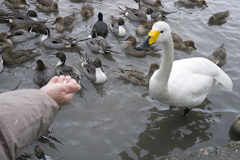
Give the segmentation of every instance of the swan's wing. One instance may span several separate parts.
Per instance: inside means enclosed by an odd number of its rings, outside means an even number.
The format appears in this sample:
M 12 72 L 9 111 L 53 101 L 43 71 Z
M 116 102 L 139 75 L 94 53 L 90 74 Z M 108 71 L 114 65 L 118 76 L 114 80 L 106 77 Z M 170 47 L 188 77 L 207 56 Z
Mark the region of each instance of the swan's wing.
M 227 74 L 220 68 L 215 64 L 209 60 L 205 58 L 189 58 L 187 59 L 176 61 L 173 64 L 173 69 L 171 75 L 177 75 L 181 77 L 185 76 L 185 80 L 188 77 L 189 80 L 198 82 L 198 83 L 195 84 L 198 85 L 198 84 L 200 80 L 202 83 L 202 85 L 207 85 L 211 82 L 207 81 L 203 81 L 203 78 L 207 78 L 207 77 L 211 79 L 211 78 L 222 84 L 227 90 L 231 91 L 233 86 L 233 84 L 231 80 Z M 179 75 L 179 69 L 181 69 L 181 73 L 186 75 Z M 178 77 L 174 77 L 172 78 L 176 78 Z M 192 82 L 190 83 L 194 83 L 196 82 Z M 184 73 L 183 71 L 184 69 Z

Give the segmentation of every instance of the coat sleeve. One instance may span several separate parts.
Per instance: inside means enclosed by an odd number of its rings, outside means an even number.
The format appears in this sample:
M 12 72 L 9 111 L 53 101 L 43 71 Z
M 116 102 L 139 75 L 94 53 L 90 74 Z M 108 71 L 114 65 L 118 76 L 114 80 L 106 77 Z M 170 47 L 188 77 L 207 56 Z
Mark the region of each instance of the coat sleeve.
M 46 94 L 40 90 L 34 89 L 23 89 L 25 90 L 11 91 L 0 94 L 0 155 L 1 159 L 8 160 L 13 160 L 23 152 L 31 143 L 39 138 L 47 129 L 52 123 L 54 118 L 60 107 L 57 103 Z

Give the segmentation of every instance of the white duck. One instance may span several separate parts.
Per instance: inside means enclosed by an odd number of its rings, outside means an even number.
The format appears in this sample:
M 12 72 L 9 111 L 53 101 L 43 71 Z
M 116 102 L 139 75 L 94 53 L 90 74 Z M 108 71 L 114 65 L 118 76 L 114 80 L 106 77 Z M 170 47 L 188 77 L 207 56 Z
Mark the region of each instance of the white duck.
M 198 57 L 179 60 L 173 62 L 174 52 L 173 42 L 171 34 L 171 30 L 169 26 L 166 22 L 160 21 L 154 24 L 151 31 L 150 31 L 146 40 L 135 48 L 141 50 L 146 48 L 157 41 L 157 42 L 162 44 L 163 50 L 163 55 L 160 67 L 152 76 L 149 83 L 149 90 L 151 95 L 156 99 L 162 102 L 173 106 L 186 107 L 184 114 L 185 115 L 189 112 L 189 108 L 200 105 L 205 99 L 215 85 L 219 82 L 228 90 L 231 91 L 233 86 L 233 84 L 231 80 L 226 73 L 219 68 L 219 67 L 209 60 L 205 58 Z

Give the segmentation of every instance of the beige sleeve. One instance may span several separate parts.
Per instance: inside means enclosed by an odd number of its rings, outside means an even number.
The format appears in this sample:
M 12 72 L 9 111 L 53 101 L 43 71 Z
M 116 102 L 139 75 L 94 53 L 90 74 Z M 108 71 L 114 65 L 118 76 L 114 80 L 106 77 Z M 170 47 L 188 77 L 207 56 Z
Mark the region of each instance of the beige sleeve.
M 57 103 L 46 94 L 40 90 L 32 89 L 23 89 L 25 90 L 11 91 L 0 94 L 0 155 L 1 159 L 8 160 L 15 160 L 29 145 L 43 134 L 52 123 L 56 114 L 60 107 Z

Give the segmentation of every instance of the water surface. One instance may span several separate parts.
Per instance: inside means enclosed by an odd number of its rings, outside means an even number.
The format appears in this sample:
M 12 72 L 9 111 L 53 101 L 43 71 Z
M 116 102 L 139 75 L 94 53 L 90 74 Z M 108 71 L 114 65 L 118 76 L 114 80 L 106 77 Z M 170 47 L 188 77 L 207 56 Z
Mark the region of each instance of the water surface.
M 239 39 L 240 35 L 239 26 L 239 20 L 240 14 L 238 6 L 239 2 L 235 0 L 223 1 L 206 0 L 209 7 L 205 8 L 189 8 L 179 7 L 174 0 L 163 0 L 162 2 L 166 10 L 178 12 L 168 15 L 166 21 L 171 27 L 172 31 L 182 36 L 184 40 L 190 39 L 194 41 L 197 48 L 189 54 L 175 49 L 175 59 L 180 59 L 194 57 L 208 57 L 212 51 L 224 43 L 228 54 L 227 62 L 222 68 L 232 79 L 234 86 L 232 92 L 228 92 L 220 85 L 216 86 L 201 106 L 193 108 L 188 116 L 182 118 L 183 108 L 172 107 L 152 99 L 149 95 L 147 87 L 137 86 L 130 84 L 111 71 L 119 67 L 117 66 L 138 68 L 147 71 L 152 62 L 160 62 L 162 51 L 155 55 L 149 55 L 143 58 L 137 58 L 126 55 L 122 52 L 122 48 L 125 38 L 118 38 L 109 33 L 107 39 L 112 45 L 114 50 L 121 52 L 123 54 L 117 54 L 103 55 L 91 52 L 84 41 L 77 44 L 92 58 L 100 58 L 108 74 L 108 78 L 107 82 L 101 85 L 92 84 L 83 74 L 83 83 L 89 92 L 83 90 L 75 94 L 71 103 L 60 110 L 56 117 L 54 122 L 51 127 L 56 136 L 64 145 L 47 141 L 41 141 L 35 142 L 27 149 L 31 152 L 36 144 L 41 144 L 45 150 L 46 154 L 56 159 L 66 160 L 73 159 L 98 159 L 111 160 L 122 159 L 126 160 L 139 159 L 158 159 L 162 156 L 211 145 L 218 146 L 235 140 L 229 136 L 229 131 L 234 119 L 240 112 L 239 101 L 240 97 L 239 94 L 240 90 L 239 81 L 240 74 L 239 67 L 240 58 L 239 49 Z M 41 56 L 20 65 L 6 67 L 0 75 L 0 92 L 19 89 L 32 88 L 38 88 L 32 81 L 32 77 L 35 66 L 35 60 L 39 58 L 43 59 L 47 66 L 54 68 L 59 59 L 50 56 L 58 51 L 42 47 L 38 38 L 26 42 L 17 44 L 16 48 L 35 48 L 42 52 Z M 97 15 L 100 11 L 104 14 L 104 19 L 108 24 L 110 21 L 110 14 L 118 17 L 122 17 L 119 10 L 115 4 L 124 7 L 124 5 L 137 8 L 137 4 L 133 1 L 120 1 L 105 0 L 101 1 L 94 1 L 93 5 L 95 9 L 95 16 L 86 22 L 82 20 L 80 14 L 74 29 L 70 32 L 66 30 L 65 34 L 82 39 L 86 37 L 90 34 L 93 25 L 97 20 Z M 208 26 L 207 22 L 209 17 L 216 12 L 230 10 L 230 16 L 227 23 L 221 26 Z M 83 3 L 74 3 L 67 0 L 59 0 L 59 15 L 63 16 L 71 14 L 73 11 L 78 12 Z M 80 70 L 80 64 L 78 58 L 78 53 L 73 49 L 64 51 L 67 56 L 67 61 Z M 51 13 L 43 13 L 34 6 L 34 1 L 29 1 L 31 5 L 30 9 L 35 9 L 38 13 L 39 17 L 53 22 L 58 15 Z M 137 24 L 130 21 L 124 17 L 125 22 L 128 29 L 127 35 L 136 35 L 135 31 Z M 1 32 L 9 30 L 7 24 L 1 23 Z M 142 41 L 144 37 L 137 37 L 138 40 Z M 50 22 L 49 27 L 55 27 Z

